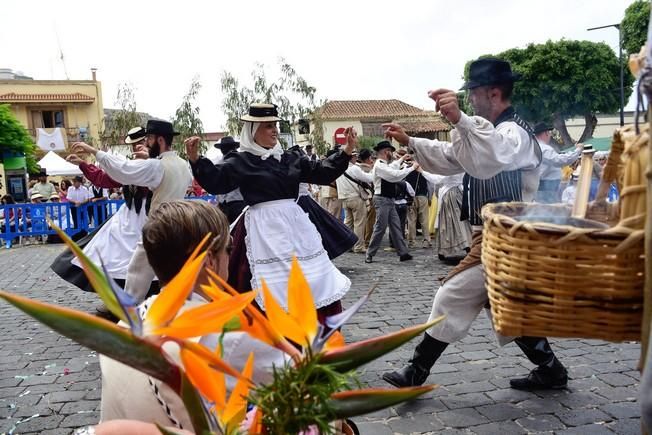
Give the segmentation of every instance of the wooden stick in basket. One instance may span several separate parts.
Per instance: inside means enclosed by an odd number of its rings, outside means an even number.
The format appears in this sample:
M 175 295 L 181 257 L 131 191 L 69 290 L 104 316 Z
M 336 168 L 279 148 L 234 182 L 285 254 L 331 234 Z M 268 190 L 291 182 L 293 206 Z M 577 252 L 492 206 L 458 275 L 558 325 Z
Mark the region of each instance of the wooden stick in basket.
M 591 181 L 593 170 L 593 156 L 595 152 L 591 144 L 586 144 L 582 153 L 581 162 L 580 173 L 576 191 L 576 197 L 572 212 L 572 217 L 577 218 L 584 218 L 587 212 Z

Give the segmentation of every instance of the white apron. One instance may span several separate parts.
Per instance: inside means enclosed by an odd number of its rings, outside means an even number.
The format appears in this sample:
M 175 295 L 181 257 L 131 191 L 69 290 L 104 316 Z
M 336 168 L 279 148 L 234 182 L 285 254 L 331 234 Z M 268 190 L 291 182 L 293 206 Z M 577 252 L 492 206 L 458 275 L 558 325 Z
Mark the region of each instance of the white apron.
M 322 244 L 321 236 L 305 212 L 291 199 L 287 199 L 260 203 L 248 208 L 244 215 L 246 232 L 245 243 L 252 276 L 251 285 L 254 290 L 261 287 L 263 277 L 272 294 L 283 308 L 287 309 L 287 283 L 293 255 L 296 255 L 303 272 L 310 286 L 316 307 L 321 308 L 340 300 L 349 291 L 351 284 L 350 280 L 337 269 L 329 259 L 327 253 Z M 258 293 L 256 300 L 260 307 L 264 309 L 263 295 Z

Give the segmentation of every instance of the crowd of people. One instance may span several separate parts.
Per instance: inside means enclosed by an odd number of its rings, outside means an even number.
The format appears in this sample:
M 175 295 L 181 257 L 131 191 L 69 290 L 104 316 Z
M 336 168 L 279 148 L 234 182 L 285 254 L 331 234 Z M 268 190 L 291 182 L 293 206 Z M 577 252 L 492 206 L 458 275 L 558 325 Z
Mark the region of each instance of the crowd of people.
M 74 209 L 94 200 L 110 198 L 120 190 L 125 202 L 106 224 L 80 242 L 86 254 L 112 277 L 145 309 L 176 273 L 202 236 L 210 231 L 218 242 L 211 245 L 207 266 L 241 292 L 260 287 L 263 279 L 276 300 L 287 309 L 287 282 L 292 258 L 296 256 L 312 291 L 320 323 L 343 310 L 342 301 L 352 283 L 331 261 L 348 250 L 369 264 L 377 260 L 389 228 L 389 252 L 395 252 L 400 262 L 412 261 L 411 249 L 434 249 L 440 260 L 457 259 L 456 264 L 438 289 L 434 282 L 431 320 L 445 315 L 444 320 L 427 330 L 405 366 L 382 376 L 393 387 L 421 386 L 449 344 L 462 339 L 481 310 L 489 305 L 481 262 L 482 206 L 501 201 L 573 202 L 574 176 L 583 145 L 568 153 L 558 153 L 551 145 L 552 127 L 541 122 L 533 127 L 521 119 L 510 103 L 514 85 L 520 78 L 505 61 L 488 58 L 471 63 L 465 85 L 475 116 L 461 112 L 456 91 L 439 89 L 428 92 L 437 109 L 454 127 L 448 141 L 409 136 L 401 124 L 383 124 L 385 138 L 370 149 L 361 148 L 354 128 L 346 128 L 346 143 L 328 151 L 324 157 L 317 156 L 311 146 L 283 149 L 279 141 L 277 106 L 265 103 L 252 104 L 243 116 L 239 140 L 227 135 L 216 145 L 223 154 L 216 162 L 200 155 L 200 137 L 191 137 L 183 141 L 188 161 L 181 159 L 171 147 L 177 133 L 170 122 L 152 120 L 129 131 L 124 142 L 132 146 L 133 160 L 109 154 L 79 141 L 67 159 L 78 166 L 92 185 L 85 187 L 80 176 L 55 188 L 44 175 L 29 189 L 32 200 L 68 201 Z M 179 400 L 168 396 L 157 382 L 103 357 L 102 420 L 129 419 L 187 428 L 188 416 Z M 510 381 L 511 388 L 527 390 L 566 388 L 568 373 L 544 337 L 497 337 L 501 345 L 514 341 L 535 367 L 528 375 Z M 234 336 L 235 344 L 224 343 L 226 362 L 242 365 L 243 348 L 256 353 L 255 377 L 266 379 L 273 364 L 282 364 L 283 356 Z M 77 261 L 66 251 L 52 265 L 56 273 L 82 289 L 92 291 Z M 201 196 L 207 193 L 216 196 L 216 204 L 184 200 L 185 196 Z M 605 154 L 598 155 L 593 172 L 598 179 Z M 190 301 L 202 299 L 201 278 Z M 264 313 L 264 301 L 259 295 L 253 303 Z M 92 154 L 98 164 L 90 165 L 82 156 Z M 215 337 L 203 337 L 204 343 L 215 343 Z M 102 306 L 99 314 L 109 315 Z

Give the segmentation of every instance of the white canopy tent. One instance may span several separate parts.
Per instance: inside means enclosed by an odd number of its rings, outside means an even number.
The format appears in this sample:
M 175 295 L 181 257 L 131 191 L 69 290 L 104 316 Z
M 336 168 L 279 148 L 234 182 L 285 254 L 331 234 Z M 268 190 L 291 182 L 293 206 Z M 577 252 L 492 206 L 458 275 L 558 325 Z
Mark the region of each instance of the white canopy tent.
M 68 162 L 53 151 L 49 151 L 38 163 L 41 168 L 45 169 L 48 176 L 66 176 L 83 175 L 81 170 L 75 165 Z

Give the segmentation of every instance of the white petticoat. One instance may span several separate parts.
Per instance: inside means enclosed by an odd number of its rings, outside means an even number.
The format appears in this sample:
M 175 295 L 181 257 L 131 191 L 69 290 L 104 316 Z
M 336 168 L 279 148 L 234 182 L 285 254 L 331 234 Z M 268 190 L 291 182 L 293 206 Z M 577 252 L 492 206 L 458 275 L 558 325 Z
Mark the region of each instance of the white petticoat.
M 247 236 L 245 240 L 248 259 L 252 276 L 251 283 L 253 289 L 260 289 L 262 277 L 273 295 L 281 306 L 287 309 L 287 283 L 293 255 L 297 255 L 302 271 L 310 286 L 315 304 L 317 308 L 324 307 L 341 299 L 349 291 L 351 284 L 350 280 L 337 269 L 330 260 L 322 244 L 321 236 L 308 216 L 293 199 L 265 202 L 249 207 L 244 216 Z M 263 295 L 258 293 L 255 301 L 264 309 Z
M 142 236 L 142 229 L 147 219 L 144 201 L 139 214 L 133 208 L 129 209 L 126 205 L 122 205 L 118 210 L 98 232 L 86 246 L 83 251 L 95 265 L 100 266 L 100 257 L 111 278 L 118 279 L 126 279 L 128 266 L 137 244 Z M 82 267 L 78 260 L 74 257 L 71 264 Z

